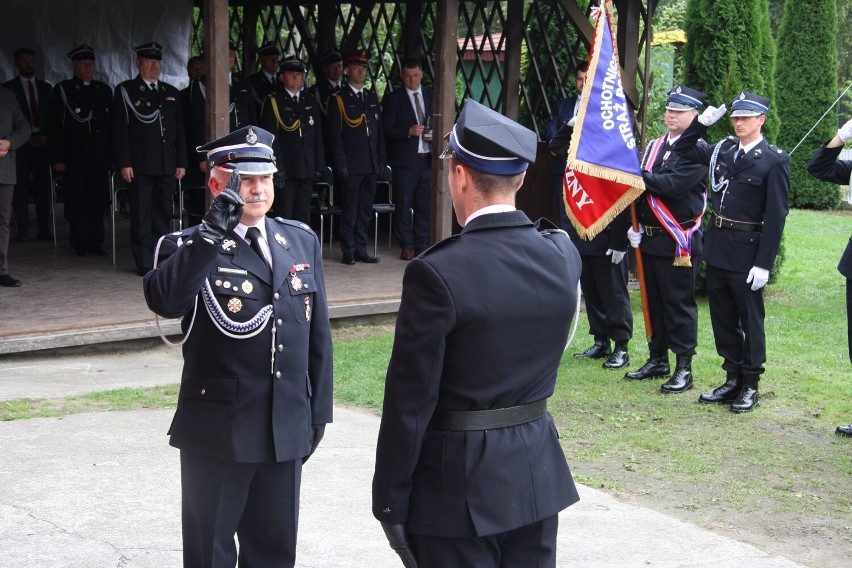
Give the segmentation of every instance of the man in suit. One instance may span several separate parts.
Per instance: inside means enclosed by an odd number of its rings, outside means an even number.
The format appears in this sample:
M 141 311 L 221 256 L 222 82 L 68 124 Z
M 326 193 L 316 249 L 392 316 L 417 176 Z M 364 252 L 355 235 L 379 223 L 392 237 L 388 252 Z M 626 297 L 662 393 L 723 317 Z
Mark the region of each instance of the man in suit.
M 373 482 L 373 515 L 380 521 L 392 548 L 400 554 L 405 566 L 508 568 L 555 567 L 558 512 L 579 499 L 552 420 L 546 410 L 577 301 L 576 288 L 581 268 L 578 253 L 565 234 L 553 227 L 540 233 L 523 212 L 515 210 L 515 196 L 536 153 L 537 137 L 533 132 L 474 101 L 467 100 L 451 133 L 443 157 L 449 159 L 449 185 L 456 216 L 463 231 L 433 246 L 406 266 L 391 361 L 388 368 Z
M 836 136 L 822 146 L 817 152 L 809 163 L 807 169 L 810 174 L 824 181 L 845 185 L 849 184 L 852 173 L 852 160 L 838 160 L 839 155 L 846 142 L 852 140 L 852 120 L 848 120 L 838 131 Z M 852 236 L 849 241 L 838 266 L 838 270 L 846 279 L 846 297 L 848 349 L 850 360 L 852 362 Z M 846 437 L 852 437 L 852 424 L 837 426 L 836 434 Z
M 412 58 L 403 60 L 400 74 L 404 87 L 386 95 L 383 102 L 383 127 L 386 140 L 389 163 L 392 168 L 392 176 L 396 214 L 394 218 L 394 231 L 401 248 L 400 260 L 408 261 L 425 250 L 428 245 L 431 225 L 432 135 L 431 124 L 433 95 L 431 89 L 422 86 L 423 71 L 420 61 Z M 412 220 L 409 211 L 413 211 L 414 222 L 412 227 Z
M 683 86 L 677 86 L 668 93 L 665 116 L 668 133 L 648 144 L 642 163 L 646 193 L 637 200 L 637 216 L 640 223 L 639 233 L 628 228 L 628 236 L 632 246 L 640 248 L 643 259 L 645 282 L 652 332 L 649 348 L 649 358 L 640 369 L 625 374 L 627 380 L 642 380 L 661 377 L 669 379 L 661 386 L 662 393 L 680 393 L 692 388 L 694 382 L 691 363 L 697 347 L 698 313 L 695 297 L 695 282 L 700 264 L 702 239 L 701 223 L 707 199 L 705 182 L 707 167 L 672 152 L 672 148 L 700 110 L 706 98 L 705 93 Z M 676 355 L 676 370 L 670 375 L 669 349 Z
M 184 127 L 179 92 L 174 86 L 159 80 L 163 47 L 154 41 L 134 48 L 137 55 L 136 63 L 139 73 L 135 78 L 121 83 L 116 87 L 113 105 L 113 137 L 116 162 L 122 178 L 130 187 L 129 196 L 131 224 L 131 246 L 138 273 L 141 277 L 151 269 L 154 249 L 158 237 L 170 231 L 176 179 L 181 180 L 185 174 L 187 162 Z
M 726 372 L 726 380 L 723 385 L 699 397 L 699 402 L 729 404 L 733 412 L 749 412 L 758 405 L 758 382 L 765 369 L 766 354 L 763 289 L 767 282 L 780 244 L 787 214 L 790 183 L 790 158 L 784 150 L 768 143 L 761 132 L 770 104 L 769 98 L 743 91 L 732 104 L 732 120 L 736 136 L 728 137 L 714 145 L 698 144 L 708 127 L 724 116 L 727 107 L 709 107 L 694 119 L 672 151 L 709 167 L 713 216 L 703 242 L 704 258 L 707 265 L 706 285 L 712 326 L 717 352 L 723 359 L 722 367 Z
M 7 287 L 18 287 L 22 285 L 21 280 L 15 278 L 9 273 L 8 256 L 8 251 L 10 236 L 10 225 L 14 188 L 16 181 L 17 170 L 15 162 L 17 149 L 21 148 L 31 136 L 31 126 L 21 109 L 13 92 L 6 88 L 0 86 L 0 286 Z
M 316 99 L 303 89 L 308 67 L 294 55 L 281 62 L 279 73 L 282 89 L 266 98 L 261 111 L 261 126 L 275 134 L 275 152 L 278 160 L 277 169 L 283 178 L 276 182 L 276 206 L 274 211 L 276 215 L 310 224 L 310 202 L 317 170 L 325 168 L 325 151 L 320 108 Z
M 260 70 L 250 76 L 249 79 L 256 95 L 256 108 L 258 113 L 260 109 L 263 101 L 269 94 L 275 93 L 278 88 L 278 78 L 279 62 L 281 53 L 278 47 L 272 42 L 268 42 L 260 47 L 257 52 Z
M 34 199 L 38 229 L 37 236 L 39 240 L 52 240 L 51 225 L 52 210 L 49 168 L 50 164 L 47 146 L 48 111 L 52 85 L 36 77 L 36 55 L 32 49 L 24 47 L 16 50 L 14 54 L 15 65 L 18 70 L 18 76 L 2 84 L 15 93 L 19 106 L 31 127 L 31 137 L 25 145 L 16 148 L 17 181 L 14 192 L 13 205 L 17 229 L 16 240 L 23 240 L 28 237 L 30 220 L 29 212 L 30 192 Z
M 48 141 L 50 161 L 55 172 L 63 175 L 66 211 L 70 226 L 70 238 L 72 247 L 78 256 L 105 255 L 103 248 L 105 235 L 104 216 L 109 200 L 109 173 L 112 163 L 111 119 L 112 89 L 105 83 L 95 80 L 95 53 L 91 46 L 84 43 L 67 54 L 72 63 L 73 78 L 61 82 L 55 86 L 50 102 Z
M 315 234 L 303 223 L 265 217 L 274 201 L 272 175 L 275 171 L 272 134 L 251 125 L 204 145 L 211 171 L 209 188 L 214 198 L 200 225 L 163 237 L 160 250 L 163 263 L 143 278 L 145 298 L 151 310 L 163 317 L 184 317 L 184 365 L 177 408 L 169 433 L 171 445 L 180 449 L 184 566 L 260 566 L 293 567 L 295 562 L 302 466 L 321 441 L 326 423 L 332 421 L 332 346 L 320 244 Z M 234 539 L 235 533 L 239 541 L 239 554 Z
M 570 223 L 565 210 L 563 192 L 563 177 L 565 172 L 567 159 L 566 155 L 581 102 L 581 96 L 588 70 L 588 61 L 578 61 L 575 70 L 575 83 L 576 93 L 566 98 L 561 99 L 557 104 L 557 111 L 548 124 L 546 131 L 546 141 L 551 152 L 557 158 L 554 162 L 554 191 L 560 216 L 562 228 L 566 229 Z
M 341 228 L 342 263 L 352 265 L 357 261 L 367 263 L 378 263 L 379 259 L 368 254 L 366 249 L 378 174 L 382 166 L 386 164 L 384 137 L 381 119 L 381 108 L 375 91 L 364 87 L 369 61 L 369 52 L 360 49 L 346 58 L 347 81 L 343 88 L 329 100 L 327 111 L 329 140 L 333 152 L 331 158 L 336 178 L 336 185 L 343 197 Z

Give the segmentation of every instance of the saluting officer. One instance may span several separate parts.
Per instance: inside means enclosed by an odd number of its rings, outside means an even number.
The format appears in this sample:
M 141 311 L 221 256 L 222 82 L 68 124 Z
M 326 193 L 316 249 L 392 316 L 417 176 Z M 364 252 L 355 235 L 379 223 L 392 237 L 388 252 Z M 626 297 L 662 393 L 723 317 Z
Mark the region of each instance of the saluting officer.
M 73 69 L 73 78 L 58 83 L 54 88 L 50 101 L 48 143 L 51 164 L 54 171 L 63 175 L 71 245 L 78 256 L 104 255 L 104 214 L 109 201 L 109 173 L 112 163 L 112 126 L 111 121 L 112 89 L 105 83 L 95 80 L 95 52 L 91 46 L 83 44 L 68 53 Z
M 304 89 L 307 66 L 294 55 L 283 60 L 279 69 L 282 89 L 266 98 L 261 111 L 261 126 L 275 134 L 275 150 L 279 174 L 283 174 L 283 185 L 276 181 L 276 206 L 274 210 L 276 215 L 310 224 L 310 203 L 316 172 L 325 166 L 325 154 L 320 109 L 317 100 Z
M 380 105 L 374 90 L 367 89 L 364 85 L 369 63 L 369 53 L 365 50 L 359 50 L 347 57 L 345 64 L 348 82 L 329 100 L 327 110 L 329 141 L 334 153 L 331 157 L 336 177 L 336 186 L 342 191 L 343 205 L 341 232 L 342 262 L 350 266 L 356 262 L 377 263 L 379 259 L 368 254 L 366 248 L 378 173 L 387 162 L 386 157 Z
M 723 385 L 698 397 L 701 403 L 728 403 L 733 412 L 749 412 L 758 404 L 758 382 L 765 369 L 766 353 L 763 292 L 779 248 L 787 214 L 790 183 L 790 158 L 784 150 L 768 143 L 761 132 L 770 104 L 769 98 L 743 91 L 733 102 L 731 116 L 736 136 L 731 136 L 711 146 L 698 145 L 708 127 L 724 116 L 727 107 L 709 107 L 692 122 L 672 151 L 709 166 L 713 215 L 703 242 L 707 270 L 706 283 L 711 320 L 717 352 L 724 360 L 722 367 L 727 375 Z
M 558 368 L 576 305 L 581 260 L 569 237 L 552 225 L 542 232 L 514 204 L 529 164 L 535 162 L 537 142 L 535 133 L 472 100 L 466 100 L 442 157 L 449 160 L 448 176 L 454 211 L 463 231 L 431 247 L 407 264 L 392 353 L 388 368 L 373 484 L 373 513 L 406 566 L 495 568 L 504 567 L 555 566 L 558 512 L 579 499 L 546 402 L 554 390 Z
M 668 133 L 650 143 L 647 148 L 642 163 L 646 193 L 637 200 L 637 214 L 640 224 L 639 232 L 627 229 L 632 246 L 640 248 L 644 265 L 645 285 L 653 333 L 649 345 L 649 358 L 641 368 L 625 375 L 625 379 L 634 380 L 669 377 L 660 389 L 664 393 L 678 393 L 691 389 L 694 383 L 691 362 L 697 348 L 698 312 L 695 297 L 695 281 L 701 261 L 702 243 L 701 222 L 705 208 L 707 196 L 705 182 L 707 166 L 673 153 L 672 149 L 703 106 L 706 97 L 705 93 L 683 86 L 677 86 L 669 93 L 666 105 L 665 120 Z M 669 350 L 675 352 L 676 370 L 670 377 Z M 706 142 L 698 141 L 703 148 Z
M 852 175 L 852 160 L 838 160 L 839 155 L 846 142 L 852 140 L 852 120 L 849 120 L 838 130 L 836 136 L 821 146 L 809 163 L 807 169 L 810 174 L 822 180 L 843 185 L 848 184 Z M 849 241 L 838 265 L 838 269 L 846 280 L 846 299 L 847 321 L 848 351 L 851 362 L 852 360 L 852 236 Z M 836 434 L 846 437 L 852 437 L 852 424 L 837 426 Z
M 332 347 L 320 243 L 311 229 L 302 223 L 265 217 L 274 201 L 272 175 L 275 171 L 272 134 L 250 125 L 199 148 L 206 152 L 211 173 L 208 185 L 214 198 L 200 225 L 163 237 L 160 252 L 165 261 L 143 279 L 147 306 L 162 317 L 183 317 L 184 363 L 177 409 L 169 432 L 171 445 L 180 449 L 183 528 L 183 560 L 185 566 L 252 566 L 294 566 L 295 561 L 302 466 L 321 440 L 325 424 L 332 421 Z M 240 541 L 238 554 L 233 535 Z
M 121 83 L 116 87 L 113 105 L 113 135 L 116 163 L 122 178 L 130 186 L 129 197 L 131 224 L 131 244 L 138 273 L 142 276 L 151 269 L 154 247 L 159 237 L 169 231 L 175 190 L 175 179 L 182 179 L 185 174 L 187 159 L 184 128 L 179 92 L 174 86 L 159 80 L 163 47 L 154 41 L 133 48 L 137 55 L 136 63 L 139 73 L 135 78 Z

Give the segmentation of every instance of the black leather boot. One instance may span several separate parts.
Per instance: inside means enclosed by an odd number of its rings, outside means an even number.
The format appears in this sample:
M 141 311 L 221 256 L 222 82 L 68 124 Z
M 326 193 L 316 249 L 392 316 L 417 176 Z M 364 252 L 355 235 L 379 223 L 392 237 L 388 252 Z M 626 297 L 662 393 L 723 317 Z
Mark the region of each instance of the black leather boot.
M 626 342 L 615 342 L 615 348 L 603 364 L 603 368 L 611 370 L 617 370 L 626 367 L 629 363 L 629 356 Z
M 574 358 L 584 358 L 599 359 L 608 357 L 611 353 L 609 341 L 605 339 L 596 339 L 593 345 L 584 351 L 583 352 L 574 354 Z
M 665 377 L 670 374 L 670 368 L 667 354 L 656 355 L 652 354 L 642 367 L 635 371 L 629 372 L 625 374 L 624 378 L 628 380 L 643 380 L 647 379 Z
M 700 403 L 723 403 L 725 404 L 733 402 L 739 395 L 743 384 L 741 376 L 737 373 L 729 372 L 725 383 L 715 389 L 710 393 L 703 393 L 698 399 Z
M 659 387 L 662 393 L 679 393 L 687 391 L 693 387 L 693 376 L 691 370 L 691 362 L 692 356 L 688 355 L 678 355 L 675 370 L 668 381 Z
M 846 437 L 852 437 L 852 424 L 848 425 L 842 425 L 838 426 L 835 432 L 838 435 Z
M 759 375 L 743 375 L 743 387 L 738 397 L 731 403 L 731 411 L 739 413 L 745 412 L 749 412 L 758 406 L 758 387 Z

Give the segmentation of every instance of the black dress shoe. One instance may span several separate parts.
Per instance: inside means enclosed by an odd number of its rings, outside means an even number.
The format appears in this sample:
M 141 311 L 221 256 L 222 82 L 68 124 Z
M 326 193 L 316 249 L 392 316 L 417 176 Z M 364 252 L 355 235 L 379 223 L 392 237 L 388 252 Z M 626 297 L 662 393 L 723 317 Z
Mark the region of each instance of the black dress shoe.
M 49 241 L 54 239 L 54 236 L 48 232 L 48 233 L 43 232 L 39 232 L 37 238 L 39 240 Z
M 104 256 L 107 254 L 106 251 L 101 248 L 97 247 L 93 247 L 88 249 L 85 251 L 93 255 L 98 256 Z
M 739 395 L 743 385 L 741 377 L 735 373 L 728 373 L 726 382 L 720 386 L 716 388 L 710 393 L 701 394 L 698 400 L 700 403 L 711 404 L 715 403 L 720 404 L 728 404 L 733 402 Z
M 603 364 L 603 368 L 610 370 L 615 370 L 625 368 L 629 363 L 629 355 L 626 346 L 622 346 L 616 345 L 614 350 Z
M 0 286 L 7 287 L 20 287 L 23 283 L 19 280 L 14 278 L 10 275 L 6 274 L 7 275 L 0 275 Z
M 342 263 L 346 265 L 354 265 L 355 263 L 355 259 L 352 253 L 344 252 L 343 254 Z
M 852 425 L 842 425 L 838 426 L 835 432 L 838 435 L 846 437 L 852 437 Z
M 731 404 L 731 411 L 739 413 L 749 412 L 758 406 L 758 388 L 745 385 L 739 395 Z
M 650 357 L 641 368 L 635 371 L 626 373 L 624 378 L 628 380 L 641 380 L 665 377 L 671 373 L 668 358 L 664 357 Z
M 360 252 L 356 251 L 354 254 L 354 259 L 359 262 L 368 263 L 378 263 L 380 259 L 376 257 L 371 256 L 365 252 Z
M 691 370 L 691 362 L 692 356 L 684 355 L 678 355 L 675 371 L 671 376 L 669 380 L 660 387 L 661 392 L 666 394 L 671 393 L 681 393 L 693 388 L 693 376 Z
M 595 340 L 594 344 L 583 352 L 574 354 L 573 358 L 582 358 L 599 359 L 608 357 L 611 353 L 609 341 L 603 340 Z

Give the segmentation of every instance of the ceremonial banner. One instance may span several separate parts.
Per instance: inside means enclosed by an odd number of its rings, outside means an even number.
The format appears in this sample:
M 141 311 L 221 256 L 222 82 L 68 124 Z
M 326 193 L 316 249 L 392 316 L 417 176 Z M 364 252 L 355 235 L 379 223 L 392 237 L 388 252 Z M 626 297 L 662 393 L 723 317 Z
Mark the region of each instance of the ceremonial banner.
M 596 15 L 595 33 L 586 81 L 582 92 L 580 108 L 568 152 L 567 166 L 563 183 L 563 195 L 566 212 L 581 238 L 589 240 L 603 229 L 645 189 L 641 175 L 640 162 L 632 127 L 632 119 L 622 85 L 612 22 L 612 0 L 604 0 L 602 9 Z

